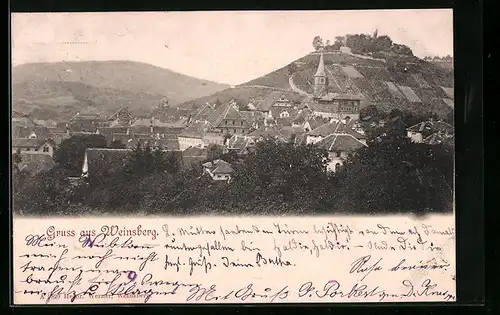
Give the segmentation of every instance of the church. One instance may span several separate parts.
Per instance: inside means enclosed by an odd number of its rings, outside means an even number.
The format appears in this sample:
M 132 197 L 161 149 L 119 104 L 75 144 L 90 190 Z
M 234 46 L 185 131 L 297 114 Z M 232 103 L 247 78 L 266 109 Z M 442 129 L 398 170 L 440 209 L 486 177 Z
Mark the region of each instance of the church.
M 329 81 L 325 69 L 323 51 L 321 51 L 320 59 L 317 70 L 314 76 L 313 96 L 307 105 L 313 112 L 315 116 L 319 116 L 325 118 L 342 120 L 346 119 L 355 120 L 359 120 L 360 103 L 363 96 L 359 94 L 339 93 L 333 93 L 329 91 Z

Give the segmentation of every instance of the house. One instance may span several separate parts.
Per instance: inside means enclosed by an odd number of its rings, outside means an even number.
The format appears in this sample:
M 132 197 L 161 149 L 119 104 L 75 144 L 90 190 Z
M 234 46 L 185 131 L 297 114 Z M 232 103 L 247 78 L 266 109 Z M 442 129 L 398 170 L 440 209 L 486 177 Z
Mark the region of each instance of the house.
M 270 114 L 271 109 L 276 101 L 278 101 L 281 97 L 282 99 L 283 92 L 281 91 L 272 91 L 270 94 L 263 98 L 261 102 L 258 105 L 256 110 L 263 113 L 266 117 L 271 117 Z
M 70 121 L 68 127 L 70 133 L 94 133 L 100 125 L 101 126 L 104 120 L 99 114 L 93 113 L 77 113 Z
M 12 128 L 12 138 L 27 138 L 32 139 L 43 138 L 47 138 L 47 137 L 50 132 L 52 128 L 50 128 L 42 126 L 25 126 L 13 125 Z
M 218 132 L 211 131 L 207 131 L 207 132 L 203 134 L 202 139 L 205 148 L 211 144 L 222 145 L 224 144 L 225 137 L 226 136 Z
M 207 102 L 189 119 L 189 123 L 194 123 L 198 122 L 207 121 L 208 119 L 213 113 L 215 109 L 215 105 L 211 104 Z
M 266 117 L 264 113 L 258 111 L 254 111 L 253 110 L 249 111 L 240 111 L 240 112 L 243 117 L 251 127 L 257 129 L 259 125 L 264 123 L 265 117 Z
M 309 109 L 310 108 L 315 116 L 327 118 L 343 119 L 348 118 L 354 120 L 359 120 L 360 104 L 363 96 L 356 94 L 328 93 L 307 104 Z
M 205 147 L 204 136 L 211 128 L 211 126 L 208 122 L 204 121 L 200 121 L 190 125 L 186 128 L 178 135 L 179 147 L 181 151 L 182 151 L 190 147 L 197 147 L 201 148 Z
M 267 138 L 270 138 L 285 142 L 289 140 L 274 126 L 262 126 L 254 131 L 248 135 L 251 138 L 256 142 Z
M 454 127 L 451 125 L 442 121 L 436 121 L 432 120 L 425 121 L 412 126 L 406 129 L 407 133 L 407 137 L 409 137 L 413 142 L 422 143 L 426 138 L 435 133 L 441 133 L 443 137 L 450 137 L 454 135 Z
M 185 167 L 191 167 L 200 163 L 206 160 L 208 156 L 207 151 L 205 148 L 195 147 L 188 147 L 188 148 L 182 151 L 182 157 L 183 163 Z
M 314 117 L 314 118 L 306 120 L 302 125 L 302 126 L 306 132 L 308 132 L 315 129 L 329 121 L 328 119 L 319 117 Z
M 88 178 L 98 178 L 104 176 L 108 176 L 115 172 L 123 170 L 128 163 L 130 154 L 132 153 L 132 149 L 120 149 L 98 148 L 89 148 L 85 150 L 84 159 L 81 176 Z
M 296 139 L 305 133 L 305 131 L 303 127 L 299 126 L 285 126 L 278 130 L 282 135 L 291 141 L 295 142 Z
M 327 150 L 328 152 L 328 156 L 330 160 L 327 164 L 327 171 L 331 171 L 336 172 L 341 167 L 348 156 L 363 147 L 367 147 L 368 146 L 349 134 L 331 134 L 317 143 L 316 145 Z
M 52 157 L 56 146 L 55 142 L 51 139 L 42 139 L 36 138 L 32 139 L 28 138 L 12 138 L 12 152 L 14 153 L 18 152 L 29 154 L 40 154 L 47 155 Z
M 202 164 L 204 173 L 210 176 L 213 180 L 218 181 L 230 181 L 233 170 L 230 164 L 222 160 L 219 159 Z
M 130 113 L 127 108 L 122 108 L 118 110 L 118 111 L 108 118 L 107 122 L 109 127 L 125 126 L 129 126 L 133 123 L 135 119 Z
M 440 131 L 437 132 L 432 134 L 424 139 L 422 142 L 426 144 L 433 145 L 443 144 L 448 145 L 453 143 L 454 139 L 453 140 L 454 135 L 447 135 L 443 133 Z
M 301 126 L 305 127 L 304 124 L 310 119 L 314 116 L 312 111 L 310 109 L 306 108 L 298 111 L 297 115 L 292 119 L 292 125 L 295 126 Z
M 227 149 L 231 151 L 235 151 L 239 154 L 246 154 L 250 148 L 254 146 L 255 143 L 253 139 L 248 136 L 234 135 L 227 141 Z
M 214 111 L 207 120 L 211 125 L 213 129 L 223 134 L 246 134 L 251 126 L 241 114 L 235 101 L 233 100 L 229 102 L 221 105 L 216 109 Z
M 311 109 L 315 116 L 319 116 L 329 118 L 343 119 L 348 118 L 355 120 L 359 120 L 360 103 L 364 98 L 362 94 L 344 93 L 330 93 L 329 90 L 330 87 L 327 75 L 325 71 L 325 66 L 323 56 L 323 52 L 321 52 L 320 59 L 317 70 L 314 76 L 313 99 L 307 103 L 307 107 Z
M 38 125 L 33 121 L 33 120 L 29 118 L 29 116 L 17 111 L 13 110 L 11 118 L 12 126 L 34 127 Z
M 358 132 L 356 129 L 355 121 L 349 120 L 331 120 L 331 121 L 320 126 L 307 133 L 306 138 L 306 144 L 316 143 L 322 140 L 328 136 L 334 134 L 349 134 L 355 138 L 362 143 L 366 144 L 366 135 Z

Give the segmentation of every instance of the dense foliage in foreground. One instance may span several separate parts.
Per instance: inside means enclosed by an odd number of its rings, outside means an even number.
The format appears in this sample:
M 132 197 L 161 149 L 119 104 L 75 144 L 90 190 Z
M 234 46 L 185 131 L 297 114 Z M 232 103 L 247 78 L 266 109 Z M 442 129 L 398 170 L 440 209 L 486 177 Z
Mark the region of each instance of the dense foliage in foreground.
M 112 173 L 89 177 L 83 184 L 76 186 L 70 184 L 68 177 L 73 170 L 73 164 L 59 162 L 52 170 L 33 176 L 13 169 L 13 185 L 14 207 L 17 212 L 27 215 L 108 213 L 185 214 L 216 213 L 242 215 L 246 214 L 387 213 L 409 212 L 418 214 L 451 211 L 453 196 L 453 149 L 443 145 L 412 144 L 404 135 L 404 129 L 392 128 L 389 124 L 383 137 L 373 137 L 368 146 L 349 158 L 338 173 L 326 173 L 327 152 L 313 145 L 298 145 L 277 142 L 270 139 L 258 143 L 253 151 L 244 157 L 240 157 L 215 150 L 210 151 L 209 158 L 222 158 L 233 163 L 234 173 L 230 183 L 216 182 L 202 174 L 201 165 L 185 168 L 174 154 L 137 147 L 130 155 L 126 166 Z

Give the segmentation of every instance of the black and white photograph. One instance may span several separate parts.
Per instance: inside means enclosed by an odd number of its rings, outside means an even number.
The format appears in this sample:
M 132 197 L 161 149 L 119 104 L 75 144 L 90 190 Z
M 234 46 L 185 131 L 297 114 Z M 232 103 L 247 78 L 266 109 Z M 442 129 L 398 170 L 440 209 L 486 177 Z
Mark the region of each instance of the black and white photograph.
M 262 11 L 13 13 L 11 17 L 12 85 L 11 149 L 12 177 L 13 300 L 15 304 L 117 304 L 214 303 L 218 304 L 412 302 L 455 302 L 455 166 L 453 12 L 449 9 L 413 10 Z
M 14 14 L 12 20 L 12 155 L 14 212 L 23 215 L 167 214 L 171 215 L 216 214 L 243 215 L 348 214 L 437 213 L 453 211 L 454 139 L 453 51 L 451 15 L 442 10 L 419 11 L 295 12 L 46 13 Z

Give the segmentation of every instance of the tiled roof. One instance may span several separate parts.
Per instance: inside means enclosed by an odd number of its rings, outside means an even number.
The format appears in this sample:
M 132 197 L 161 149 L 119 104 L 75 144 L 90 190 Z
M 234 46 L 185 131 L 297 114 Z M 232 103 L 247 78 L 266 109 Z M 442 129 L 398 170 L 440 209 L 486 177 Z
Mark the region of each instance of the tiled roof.
M 110 120 L 111 120 L 119 118 L 120 115 L 123 115 L 130 119 L 132 119 L 134 118 L 130 113 L 127 108 L 121 108 L 111 116 L 107 119 Z
M 359 94 L 355 94 L 337 93 L 327 93 L 320 98 L 320 100 L 324 101 L 343 100 L 361 100 L 364 98 L 363 95 Z
M 445 143 L 451 137 L 439 132 L 436 132 L 427 137 L 423 140 L 424 143 L 432 145 L 441 144 Z
M 366 146 L 366 145 L 361 142 L 349 134 L 332 134 L 323 139 L 316 144 L 320 147 L 326 149 L 330 152 L 340 151 L 344 152 L 348 152 L 356 150 Z
M 258 110 L 263 111 L 265 112 L 270 110 L 273 105 L 283 94 L 283 92 L 281 91 L 273 91 L 263 99 L 258 106 Z
M 245 118 L 244 118 L 236 107 L 232 102 L 228 102 L 219 106 L 207 119 L 210 124 L 215 127 L 219 126 L 223 120 L 227 119 L 234 120 L 241 120 L 246 122 Z
M 293 118 L 292 122 L 297 124 L 301 124 L 303 123 L 311 117 L 313 113 L 312 112 L 310 109 L 306 108 L 298 112 L 298 114 Z
M 213 161 L 204 163 L 203 166 L 209 169 L 211 173 L 216 174 L 231 174 L 233 171 L 231 165 L 223 160 L 218 159 Z
M 195 123 L 194 123 L 189 126 L 182 131 L 179 135 L 179 137 L 197 138 L 201 139 L 206 132 L 211 128 L 210 124 L 205 122 L 206 121 L 200 121 Z
M 336 113 L 338 112 L 338 108 L 336 105 L 326 104 L 316 103 L 312 103 L 308 106 L 315 112 L 320 113 Z
M 346 124 L 340 121 L 334 121 L 326 123 L 314 129 L 308 133 L 309 135 L 314 136 L 326 136 L 335 133 L 339 133 L 346 129 L 351 128 L 353 124 L 352 120 Z
M 240 113 L 246 121 L 250 124 L 257 121 L 261 120 L 265 118 L 265 114 L 261 112 L 257 111 L 240 111 Z
M 237 150 L 241 150 L 247 147 L 252 146 L 254 142 L 251 138 L 243 136 L 233 135 L 228 141 L 228 148 L 230 149 Z
M 442 121 L 426 121 L 419 123 L 408 128 L 407 127 L 407 131 L 414 132 L 422 133 L 425 134 L 429 134 L 429 135 L 436 132 L 440 132 L 449 134 L 453 134 L 454 132 L 454 128 L 453 126 Z
M 250 137 L 258 138 L 259 137 L 265 138 L 267 137 L 276 138 L 282 140 L 286 140 L 286 137 L 282 134 L 279 131 L 276 127 L 272 126 L 265 126 L 261 127 L 249 134 Z
M 280 118 L 279 116 L 275 118 L 274 119 L 274 120 L 277 126 L 282 127 L 288 126 L 292 126 L 292 122 L 290 117 L 286 118 Z
M 285 127 L 284 127 L 279 130 L 282 135 L 287 138 L 290 139 L 293 134 L 297 135 L 295 136 L 297 137 L 305 133 L 304 129 L 300 126 L 287 126 Z
M 71 120 L 71 121 L 82 120 L 90 120 L 99 121 L 103 119 L 103 117 L 96 113 L 77 113 Z
M 12 147 L 27 148 L 37 148 L 47 142 L 51 142 L 54 143 L 51 139 L 47 139 L 39 138 L 35 139 L 21 138 L 13 138 L 12 141 Z
M 316 128 L 306 134 L 313 136 L 318 136 L 325 137 L 332 134 L 348 134 L 360 140 L 362 139 L 366 139 L 366 135 L 359 132 L 355 130 L 355 121 L 351 120 L 346 122 L 339 120 L 334 120 L 324 124 Z
M 195 120 L 201 121 L 208 120 L 208 116 L 209 117 L 213 114 L 214 110 L 214 106 L 208 103 L 206 103 L 203 107 L 192 116 L 192 121 L 197 121 Z

